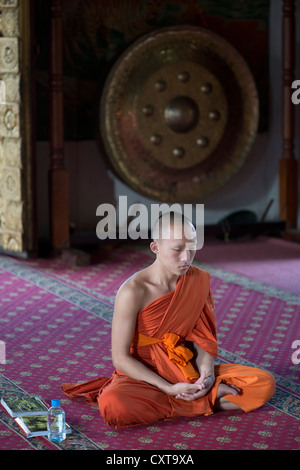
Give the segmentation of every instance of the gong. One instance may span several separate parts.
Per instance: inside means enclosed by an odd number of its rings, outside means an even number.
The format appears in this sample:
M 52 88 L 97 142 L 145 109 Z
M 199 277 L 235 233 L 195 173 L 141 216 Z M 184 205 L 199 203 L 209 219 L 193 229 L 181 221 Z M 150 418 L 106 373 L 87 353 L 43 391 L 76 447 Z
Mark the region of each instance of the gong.
M 152 199 L 171 203 L 195 202 L 212 193 L 229 181 L 234 176 L 244 163 L 257 133 L 258 119 L 258 95 L 253 77 L 245 61 L 232 45 L 216 34 L 204 28 L 181 26 L 182 27 L 163 28 L 142 37 L 132 44 L 116 61 L 106 79 L 100 103 L 100 129 L 103 142 L 111 167 L 119 178 L 136 191 Z

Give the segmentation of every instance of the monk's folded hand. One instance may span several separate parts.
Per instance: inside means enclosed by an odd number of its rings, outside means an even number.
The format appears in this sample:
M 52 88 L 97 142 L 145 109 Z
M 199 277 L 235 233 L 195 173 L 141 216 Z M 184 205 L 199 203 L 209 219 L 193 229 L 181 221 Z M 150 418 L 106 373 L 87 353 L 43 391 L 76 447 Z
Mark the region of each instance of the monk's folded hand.
M 179 398 L 191 400 L 194 399 L 193 397 L 202 390 L 202 384 L 193 383 L 179 382 L 175 384 L 170 384 L 167 391 L 167 394 L 174 396 L 176 397 L 174 398 Z
M 213 385 L 215 380 L 213 376 L 206 376 L 206 371 L 202 372 L 200 377 L 195 383 L 191 384 L 186 384 L 194 386 L 187 389 L 176 395 L 175 394 L 175 398 L 181 399 L 186 401 L 190 401 L 195 400 L 202 397 L 206 395 Z
M 201 385 L 201 389 L 202 393 L 201 396 L 203 396 L 207 394 L 214 384 L 215 380 L 214 376 L 210 376 L 212 375 L 206 377 L 204 372 L 204 376 L 203 379 L 201 374 L 201 377 L 194 383 Z

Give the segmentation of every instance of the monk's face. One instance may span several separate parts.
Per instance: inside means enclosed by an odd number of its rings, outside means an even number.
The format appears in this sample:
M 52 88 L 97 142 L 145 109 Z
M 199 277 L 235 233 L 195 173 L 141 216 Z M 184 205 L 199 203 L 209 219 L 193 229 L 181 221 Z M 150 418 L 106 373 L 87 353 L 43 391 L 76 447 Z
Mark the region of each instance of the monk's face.
M 185 226 L 171 226 L 161 239 L 153 243 L 156 245 L 152 249 L 156 254 L 159 261 L 166 269 L 176 275 L 184 275 L 192 263 L 196 252 L 196 234 L 195 230 L 191 224 L 185 224 Z

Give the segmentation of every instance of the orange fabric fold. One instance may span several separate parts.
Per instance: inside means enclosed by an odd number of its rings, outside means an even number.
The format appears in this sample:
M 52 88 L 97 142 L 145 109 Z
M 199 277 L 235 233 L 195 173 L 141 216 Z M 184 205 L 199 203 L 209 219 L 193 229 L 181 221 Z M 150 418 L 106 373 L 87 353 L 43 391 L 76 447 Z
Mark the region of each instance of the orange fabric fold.
M 194 367 L 190 361 L 194 355 L 192 351 L 186 347 L 181 345 L 176 346 L 177 342 L 180 340 L 180 336 L 172 333 L 165 333 L 163 339 L 152 338 L 141 334 L 138 335 L 137 347 L 140 347 L 158 343 L 163 343 L 166 348 L 168 355 L 170 361 L 177 365 L 187 379 L 191 380 L 199 378 L 199 374 Z
M 98 405 L 97 399 L 99 392 L 105 384 L 107 384 L 110 379 L 105 377 L 101 377 L 96 379 L 81 383 L 66 383 L 61 386 L 62 391 L 70 398 L 85 397 L 87 402 L 92 405 Z

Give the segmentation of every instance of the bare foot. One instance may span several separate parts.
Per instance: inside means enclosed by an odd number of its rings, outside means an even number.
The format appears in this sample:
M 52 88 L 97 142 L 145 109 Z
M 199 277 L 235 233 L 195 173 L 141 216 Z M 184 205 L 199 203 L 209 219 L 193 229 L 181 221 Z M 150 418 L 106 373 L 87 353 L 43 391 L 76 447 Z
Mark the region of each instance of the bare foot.
M 216 400 L 214 406 L 215 409 L 224 410 L 235 410 L 240 409 L 239 406 L 226 400 L 227 399 L 223 397 L 230 395 L 237 396 L 240 391 L 240 389 L 234 385 L 228 385 L 224 383 L 220 383 L 217 390 L 217 395 Z
M 239 394 L 240 389 L 234 385 L 228 385 L 224 383 L 220 383 L 218 387 L 217 393 L 217 397 L 218 399 L 223 397 L 226 395 L 230 395 L 237 396 L 238 392 Z

